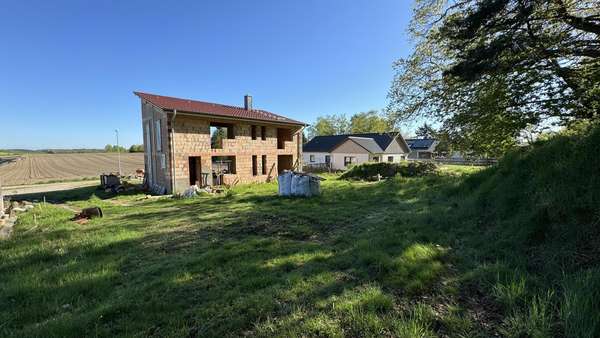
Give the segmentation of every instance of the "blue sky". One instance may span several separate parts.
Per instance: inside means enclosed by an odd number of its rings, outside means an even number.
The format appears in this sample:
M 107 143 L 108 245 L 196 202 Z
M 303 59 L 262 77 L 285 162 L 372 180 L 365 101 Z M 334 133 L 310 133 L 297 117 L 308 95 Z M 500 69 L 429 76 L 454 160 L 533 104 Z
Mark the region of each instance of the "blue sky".
M 392 62 L 411 51 L 406 29 L 411 13 L 409 0 L 210 1 L 46 1 L 3 0 L 0 15 L 0 39 L 2 46 L 0 57 L 0 148 L 50 148 L 101 147 L 114 141 L 114 128 L 120 129 L 122 144 L 142 143 L 139 100 L 131 93 L 135 90 L 242 106 L 244 93 L 254 95 L 254 106 L 310 123 L 318 116 L 336 113 L 352 113 L 385 107 L 387 91 L 393 76 Z

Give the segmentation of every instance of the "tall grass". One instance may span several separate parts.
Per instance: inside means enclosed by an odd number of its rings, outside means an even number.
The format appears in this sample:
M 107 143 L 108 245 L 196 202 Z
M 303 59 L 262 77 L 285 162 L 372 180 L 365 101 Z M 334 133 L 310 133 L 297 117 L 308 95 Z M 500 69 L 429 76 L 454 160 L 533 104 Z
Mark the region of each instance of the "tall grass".
M 474 174 L 467 178 L 464 185 L 456 188 L 471 208 L 470 216 L 477 220 L 475 228 L 481 232 L 478 246 L 484 250 L 477 254 L 500 261 L 502 266 L 511 266 L 516 271 L 497 278 L 496 282 L 491 284 L 490 291 L 508 316 L 505 321 L 505 335 L 512 336 L 551 337 L 563 326 L 566 337 L 600 337 L 600 275 L 595 267 L 599 265 L 600 228 L 600 128 L 592 126 L 577 132 L 555 136 L 509 154 L 494 167 Z
M 600 268 L 594 268 L 592 269 L 580 272 L 571 277 L 567 277 L 564 283 L 564 290 L 561 310 L 560 314 L 565 326 L 565 335 L 568 337 L 576 337 L 587 338 L 600 337 Z
M 517 337 L 549 338 L 555 336 L 553 332 L 555 324 L 554 315 L 554 307 L 553 303 L 554 295 L 553 291 L 548 291 L 546 294 L 534 296 L 529 303 L 525 310 L 516 309 L 505 321 L 506 326 L 502 330 L 505 336 L 519 338 Z

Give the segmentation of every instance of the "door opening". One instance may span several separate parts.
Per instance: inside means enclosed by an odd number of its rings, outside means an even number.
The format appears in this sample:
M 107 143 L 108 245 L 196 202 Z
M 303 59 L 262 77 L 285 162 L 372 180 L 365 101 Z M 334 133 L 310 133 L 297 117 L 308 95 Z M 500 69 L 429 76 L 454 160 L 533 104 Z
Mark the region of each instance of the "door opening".
M 203 182 L 201 162 L 201 157 L 189 157 L 189 181 L 190 185 L 197 185 L 200 187 L 204 186 L 207 182 Z
M 278 155 L 277 161 L 278 165 L 278 173 L 282 173 L 285 170 L 292 170 L 293 168 L 293 156 L 291 155 Z

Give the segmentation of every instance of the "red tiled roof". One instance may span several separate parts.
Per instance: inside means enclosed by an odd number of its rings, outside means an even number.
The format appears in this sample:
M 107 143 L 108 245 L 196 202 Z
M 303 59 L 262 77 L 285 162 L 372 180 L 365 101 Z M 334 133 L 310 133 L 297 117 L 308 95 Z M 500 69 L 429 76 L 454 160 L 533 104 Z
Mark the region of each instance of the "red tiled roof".
M 256 120 L 299 125 L 305 125 L 304 123 L 275 114 L 267 111 L 255 109 L 249 110 L 244 109 L 246 108 L 193 100 L 158 95 L 139 92 L 134 92 L 135 95 L 165 110 L 177 110 L 183 112 L 195 113 L 219 116 L 244 119 Z

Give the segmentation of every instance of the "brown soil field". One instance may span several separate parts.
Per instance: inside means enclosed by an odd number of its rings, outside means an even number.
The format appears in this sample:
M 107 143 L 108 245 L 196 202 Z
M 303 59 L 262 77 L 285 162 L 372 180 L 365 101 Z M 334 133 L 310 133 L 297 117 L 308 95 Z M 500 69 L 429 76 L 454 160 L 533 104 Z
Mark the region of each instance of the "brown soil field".
M 98 176 L 103 173 L 118 173 L 118 155 L 114 153 L 75 153 L 71 154 L 30 154 L 0 158 L 0 177 L 3 186 L 9 186 L 40 183 L 45 182 L 74 180 Z M 133 175 L 137 169 L 144 169 L 144 153 L 126 153 L 121 155 L 122 175 Z

